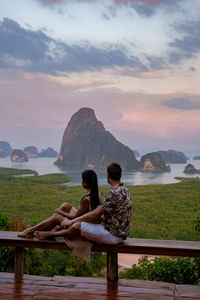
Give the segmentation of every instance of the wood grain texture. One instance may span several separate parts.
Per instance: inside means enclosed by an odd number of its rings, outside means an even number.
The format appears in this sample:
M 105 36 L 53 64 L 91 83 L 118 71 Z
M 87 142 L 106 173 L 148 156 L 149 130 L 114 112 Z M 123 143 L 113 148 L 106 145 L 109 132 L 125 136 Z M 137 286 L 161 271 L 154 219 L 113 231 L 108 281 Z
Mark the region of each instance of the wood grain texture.
M 74 300 L 120 300 L 130 299 L 143 300 L 183 300 L 187 299 L 200 300 L 200 286 L 182 285 L 177 285 L 169 283 L 133 280 L 120 280 L 117 282 L 110 282 L 103 279 L 97 278 L 68 277 L 63 276 L 47 277 L 37 276 L 18 274 L 16 275 L 12 273 L 0 273 L 0 299 L 3 300 L 47 300 L 61 300 L 65 299 Z

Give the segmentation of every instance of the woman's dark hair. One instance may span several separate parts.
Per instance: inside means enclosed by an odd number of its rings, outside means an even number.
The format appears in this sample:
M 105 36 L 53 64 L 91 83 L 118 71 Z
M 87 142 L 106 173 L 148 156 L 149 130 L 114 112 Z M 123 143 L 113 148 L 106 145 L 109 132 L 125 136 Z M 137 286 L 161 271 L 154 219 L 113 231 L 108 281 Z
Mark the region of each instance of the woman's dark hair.
M 98 186 L 97 176 L 95 172 L 92 170 L 84 170 L 86 171 L 82 172 L 82 179 L 91 190 L 91 193 L 89 194 L 90 198 L 91 205 L 92 209 L 94 209 L 100 205 L 99 195 Z

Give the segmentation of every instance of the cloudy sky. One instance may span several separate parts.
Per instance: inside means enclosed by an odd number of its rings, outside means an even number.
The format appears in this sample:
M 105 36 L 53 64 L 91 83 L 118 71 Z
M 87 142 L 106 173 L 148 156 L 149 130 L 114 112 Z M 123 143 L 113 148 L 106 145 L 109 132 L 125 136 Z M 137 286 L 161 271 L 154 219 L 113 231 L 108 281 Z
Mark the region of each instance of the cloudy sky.
M 73 113 L 82 107 L 93 108 L 97 117 L 116 138 L 133 149 L 147 148 L 165 150 L 169 149 L 188 150 L 200 148 L 200 6 L 200 0 L 16 0 L 0 0 L 0 140 L 7 140 L 13 148 L 22 148 L 32 144 L 40 149 L 50 146 L 59 151 L 63 133 Z

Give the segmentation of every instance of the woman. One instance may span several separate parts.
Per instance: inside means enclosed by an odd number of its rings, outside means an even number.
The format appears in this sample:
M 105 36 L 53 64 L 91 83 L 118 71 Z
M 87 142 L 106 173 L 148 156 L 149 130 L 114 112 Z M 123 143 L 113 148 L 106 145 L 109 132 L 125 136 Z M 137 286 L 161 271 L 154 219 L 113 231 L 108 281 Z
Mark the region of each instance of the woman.
M 94 209 L 100 205 L 101 196 L 98 190 L 98 186 L 97 177 L 96 173 L 92 170 L 85 170 L 82 174 L 82 187 L 88 192 L 81 200 L 78 209 L 74 208 L 68 202 L 64 203 L 55 211 L 54 215 L 38 224 L 32 227 L 26 229 L 22 232 L 19 232 L 18 235 L 20 237 L 33 237 L 35 231 L 40 231 L 59 230 L 62 228 L 62 224 L 65 219 L 71 219 L 76 218 Z

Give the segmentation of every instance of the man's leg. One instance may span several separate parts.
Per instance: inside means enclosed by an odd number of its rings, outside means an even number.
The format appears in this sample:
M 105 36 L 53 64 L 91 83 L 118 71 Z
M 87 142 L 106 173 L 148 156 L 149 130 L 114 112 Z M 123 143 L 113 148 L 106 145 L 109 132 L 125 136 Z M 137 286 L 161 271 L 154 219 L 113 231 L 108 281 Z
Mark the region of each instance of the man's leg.
M 69 228 L 67 229 L 58 230 L 60 231 L 35 231 L 34 236 L 42 240 L 42 239 L 46 239 L 54 237 L 66 237 L 72 240 L 75 239 L 80 236 L 81 230 L 81 222 L 78 222 L 74 224 Z

